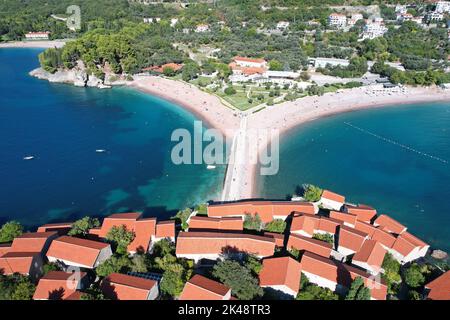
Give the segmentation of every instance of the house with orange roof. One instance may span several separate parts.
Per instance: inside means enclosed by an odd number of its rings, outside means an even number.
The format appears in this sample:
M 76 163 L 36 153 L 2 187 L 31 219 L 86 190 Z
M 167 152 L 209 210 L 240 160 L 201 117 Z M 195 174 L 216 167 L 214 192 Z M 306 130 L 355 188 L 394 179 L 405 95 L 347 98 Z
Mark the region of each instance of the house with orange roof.
M 447 271 L 436 279 L 425 285 L 425 289 L 428 291 L 427 295 L 427 299 L 432 300 L 450 300 L 450 271 Z
M 45 232 L 54 231 L 58 232 L 59 235 L 63 235 L 68 233 L 71 229 L 73 224 L 72 222 L 67 222 L 69 223 L 59 223 L 45 224 L 41 226 L 37 229 L 37 232 Z
M 290 233 L 300 235 L 311 238 L 319 227 L 320 222 L 320 218 L 314 215 L 300 214 L 295 214 L 292 218 L 290 229 Z
M 408 263 L 417 259 L 424 257 L 427 253 L 430 246 L 418 238 L 408 232 L 403 232 L 402 234 L 398 235 L 390 251 L 395 259 L 402 264 Z
M 270 237 L 274 239 L 275 241 L 275 246 L 278 247 L 284 247 L 284 245 L 285 235 L 283 234 L 272 232 L 264 232 L 263 236 L 264 235 L 266 237 Z
M 36 280 L 42 275 L 43 271 L 42 267 L 43 265 L 43 260 L 42 256 L 40 252 L 7 252 L 0 257 L 0 274 L 9 275 L 16 273 L 21 273 L 19 274 L 30 276 L 31 279 Z
M 391 252 L 391 249 L 394 244 L 396 240 L 396 237 L 388 232 L 378 228 L 376 228 L 371 238 L 372 239 L 378 241 L 384 248 L 390 252 Z
M 74 293 L 87 287 L 88 283 L 87 274 L 84 272 L 79 272 L 71 273 L 60 271 L 50 271 L 40 279 L 36 287 L 35 292 L 33 296 L 33 300 L 65 300 L 72 296 Z
M 271 237 L 259 236 L 249 234 L 237 233 L 207 232 L 180 232 L 177 239 L 176 246 L 176 256 L 183 258 L 192 259 L 197 262 L 202 259 L 218 259 L 227 254 L 247 253 L 252 254 L 260 258 L 273 255 L 275 248 L 275 239 Z
M 142 69 L 143 72 L 147 72 L 149 71 L 162 74 L 162 72 L 163 74 L 165 69 L 169 68 L 176 72 L 180 71 L 183 67 L 185 65 L 175 63 L 171 62 L 173 63 L 167 63 L 159 66 L 155 66 L 147 67 Z
M 207 208 L 207 213 L 209 217 L 214 217 L 218 218 L 225 217 L 241 217 L 243 218 L 247 215 L 254 215 L 258 214 L 263 222 L 266 223 L 273 221 L 275 219 L 280 219 L 284 220 L 294 212 L 301 212 L 313 214 L 316 214 L 316 209 L 312 203 L 292 201 L 242 201 L 238 202 L 234 202 L 213 204 L 209 204 Z
M 327 288 L 340 294 L 346 294 L 351 285 L 352 281 L 357 277 L 361 277 L 364 281 L 365 286 L 370 289 L 371 297 L 372 299 L 381 300 L 385 300 L 387 293 L 387 286 L 383 280 L 379 280 L 370 274 L 361 270 L 348 265 L 344 263 L 332 260 L 310 252 L 305 252 L 302 256 L 300 261 L 302 273 L 304 273 L 310 282 L 322 287 Z
M 188 281 L 187 281 L 179 298 L 179 300 L 231 300 L 231 289 L 225 285 L 213 280 L 207 278 L 201 275 L 196 274 Z
M 24 233 L 14 239 L 11 245 L 9 252 L 38 252 L 44 255 L 47 251 L 51 243 L 59 234 L 55 231 L 50 231 L 46 232 L 36 232 Z
M 260 286 L 264 288 L 269 288 L 273 290 L 282 292 L 284 294 L 295 297 L 300 289 L 301 267 L 300 263 L 291 257 L 277 257 L 275 258 L 267 258 L 263 260 L 262 268 L 259 274 L 259 278 Z
M 344 205 L 345 201 L 345 197 L 336 193 L 332 192 L 328 190 L 324 190 L 321 196 L 320 202 L 322 206 L 328 209 L 334 210 L 336 211 L 340 211 L 341 207 Z
M 262 68 L 267 68 L 267 62 L 265 59 L 261 58 L 251 58 L 245 57 L 237 56 L 233 58 L 233 60 L 238 66 L 243 67 Z
M 344 225 L 340 227 L 338 241 L 337 251 L 342 254 L 346 256 L 356 253 L 360 250 L 364 242 L 368 239 L 368 235 L 365 233 L 349 227 Z
M 155 242 L 159 241 L 163 239 L 167 239 L 173 242 L 175 242 L 175 221 L 173 220 L 169 220 L 165 221 L 157 221 L 156 226 L 155 235 L 153 239 L 154 241 Z
M 354 215 L 356 215 L 358 220 L 361 221 L 368 223 L 371 223 L 374 218 L 375 218 L 377 214 L 377 210 L 369 206 L 362 204 L 357 205 L 359 206 L 352 205 L 348 205 L 346 204 L 343 209 L 344 212 Z
M 332 249 L 332 244 L 319 240 L 306 237 L 300 235 L 290 234 L 287 245 L 287 250 L 295 249 L 301 251 L 301 252 L 306 251 L 312 252 L 321 256 L 330 257 Z
M 96 268 L 100 264 L 112 256 L 112 252 L 110 244 L 101 242 L 66 236 L 62 236 L 54 240 L 53 240 L 47 252 L 47 257 L 50 262 L 60 262 L 67 266 L 72 266 L 90 269 Z
M 50 244 L 57 236 L 57 232 L 34 232 L 32 233 L 25 233 L 15 238 L 11 244 L 6 244 L 0 248 L 0 272 L 6 275 L 17 273 L 28 275 L 33 279 L 37 279 L 42 273 L 43 258 Z
M 201 216 L 194 216 L 189 219 L 189 230 L 218 230 L 239 231 L 243 231 L 243 222 L 244 222 L 242 217 L 227 217 L 217 218 Z
M 359 251 L 353 256 L 352 260 L 352 264 L 360 267 L 375 275 L 382 271 L 382 264 L 387 251 L 383 247 L 381 244 L 374 240 L 366 240 L 363 244 Z
M 134 276 L 116 273 L 113 273 L 103 279 L 100 285 L 101 290 L 108 298 L 116 300 L 155 300 L 159 295 L 158 282 L 154 280 L 146 279 Z
M 157 218 L 142 218 L 142 214 L 138 212 L 134 212 L 132 213 L 121 213 L 113 214 L 107 217 L 105 217 L 100 228 L 91 229 L 89 233 L 95 235 L 101 238 L 105 238 L 112 227 L 116 227 L 125 226 L 127 230 L 134 232 L 135 237 L 133 241 L 129 244 L 127 249 L 129 253 L 133 254 L 137 252 L 147 252 L 151 247 L 152 243 L 160 240 L 164 238 L 167 238 L 174 242 L 175 238 L 175 221 L 163 221 L 157 222 Z
M 355 225 L 355 229 L 359 231 L 367 233 L 370 238 L 371 238 L 377 229 L 376 227 L 371 224 L 361 221 L 357 220 Z
M 377 227 L 386 231 L 390 233 L 398 234 L 399 235 L 406 231 L 407 229 L 406 227 L 394 219 L 384 214 L 382 214 L 376 218 L 373 224 Z
M 357 220 L 357 216 L 352 214 L 345 213 L 336 211 L 330 211 L 329 216 L 331 218 L 340 221 L 346 226 L 353 228 L 354 228 Z
M 338 232 L 339 228 L 343 223 L 342 221 L 335 219 L 331 218 L 327 218 L 322 216 L 320 219 L 319 224 L 316 230 L 315 229 L 315 233 L 324 234 L 334 235 Z

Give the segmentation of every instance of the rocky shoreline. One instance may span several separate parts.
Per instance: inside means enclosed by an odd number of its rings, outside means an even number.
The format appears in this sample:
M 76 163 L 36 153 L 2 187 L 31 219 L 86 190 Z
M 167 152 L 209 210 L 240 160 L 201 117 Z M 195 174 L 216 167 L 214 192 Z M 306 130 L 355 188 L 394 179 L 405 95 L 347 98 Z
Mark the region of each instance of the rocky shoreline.
M 123 79 L 119 76 L 115 75 L 109 75 L 105 76 L 105 81 L 91 74 L 88 74 L 84 68 L 77 66 L 76 68 L 70 69 L 59 70 L 54 73 L 50 73 L 39 67 L 29 72 L 29 76 L 30 75 L 39 79 L 46 80 L 53 83 L 60 83 L 71 84 L 78 87 L 96 87 L 100 89 L 106 89 L 110 88 L 114 86 L 126 85 L 129 81 Z

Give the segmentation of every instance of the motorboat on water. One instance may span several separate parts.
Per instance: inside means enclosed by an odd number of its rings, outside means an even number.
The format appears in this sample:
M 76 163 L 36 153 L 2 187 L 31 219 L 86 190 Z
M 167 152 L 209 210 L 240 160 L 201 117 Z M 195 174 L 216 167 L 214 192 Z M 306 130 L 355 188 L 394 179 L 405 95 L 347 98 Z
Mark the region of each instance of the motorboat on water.
M 34 156 L 26 156 L 22 159 L 25 160 L 31 160 L 35 158 Z
M 96 152 L 99 153 L 104 153 L 107 151 L 104 149 L 96 149 Z
M 210 170 L 212 170 L 216 168 L 216 166 L 214 165 L 207 165 L 207 169 Z

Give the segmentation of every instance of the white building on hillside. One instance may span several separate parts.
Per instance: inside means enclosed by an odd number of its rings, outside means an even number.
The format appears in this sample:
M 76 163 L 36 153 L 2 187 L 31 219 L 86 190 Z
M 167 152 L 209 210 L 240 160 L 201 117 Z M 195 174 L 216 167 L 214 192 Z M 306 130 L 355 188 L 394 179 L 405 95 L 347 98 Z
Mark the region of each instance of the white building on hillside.
M 290 23 L 291 22 L 285 21 L 281 21 L 277 23 L 277 29 L 281 31 L 284 31 L 289 27 Z
M 349 65 L 349 60 L 345 59 L 329 58 L 309 58 L 309 63 L 313 65 L 316 68 L 323 68 L 327 66 L 327 65 L 336 66 L 340 66 L 345 67 Z
M 207 24 L 200 24 L 199 26 L 198 24 L 195 30 L 195 32 L 200 33 L 209 31 L 209 25 Z
M 358 21 L 363 19 L 363 15 L 359 13 L 354 13 L 356 14 L 352 14 L 351 18 L 347 20 L 347 25 L 350 27 L 354 26 Z
M 336 13 L 331 13 L 328 18 L 328 22 L 329 26 L 335 27 L 339 29 L 343 28 L 346 26 L 347 22 L 347 18 L 345 15 Z
M 444 14 L 437 11 L 435 11 L 428 14 L 428 20 L 431 21 L 440 21 L 444 19 Z
M 30 32 L 26 34 L 25 35 L 26 40 L 48 40 L 49 38 L 50 33 L 48 32 Z
M 449 13 L 450 11 L 450 1 L 438 1 L 436 4 L 436 6 L 435 11 L 439 13 Z
M 177 24 L 179 20 L 178 18 L 172 18 L 170 21 L 170 25 L 171 27 L 175 27 L 176 23 Z
M 373 22 L 368 22 L 364 28 L 362 35 L 362 39 L 372 39 L 383 36 L 388 30 L 388 28 L 381 22 L 371 21 Z

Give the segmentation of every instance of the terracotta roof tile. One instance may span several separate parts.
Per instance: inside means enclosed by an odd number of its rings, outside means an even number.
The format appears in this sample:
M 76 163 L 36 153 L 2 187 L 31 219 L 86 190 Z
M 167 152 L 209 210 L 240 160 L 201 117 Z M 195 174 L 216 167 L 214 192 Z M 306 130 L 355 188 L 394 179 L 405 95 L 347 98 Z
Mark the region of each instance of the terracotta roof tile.
M 298 292 L 299 290 L 301 273 L 301 266 L 299 262 L 294 259 L 290 257 L 279 257 L 275 258 L 268 258 L 263 260 L 263 265 L 262 269 L 259 274 L 260 286 L 264 287 L 267 286 L 286 286 L 294 292 Z
M 328 190 L 324 190 L 321 197 L 326 199 L 341 203 L 344 203 L 345 201 L 345 197 L 336 193 L 332 192 Z
M 151 290 L 157 285 L 157 281 L 137 277 L 118 273 L 113 273 L 103 279 L 101 286 L 102 291 L 109 297 L 113 299 L 122 300 L 147 300 L 148 297 Z
M 82 272 L 75 275 L 72 273 L 68 273 L 60 271 L 50 271 L 44 276 L 40 279 L 36 288 L 33 298 L 35 300 L 65 300 L 75 292 L 78 287 L 79 289 L 79 283 L 82 278 L 86 276 L 86 273 Z
M 405 231 L 406 231 L 406 227 L 397 221 L 392 218 L 388 216 L 383 214 L 376 218 L 375 222 L 374 220 L 374 225 L 382 227 L 385 231 L 387 231 L 391 233 L 400 234 Z
M 332 248 L 331 244 L 324 241 L 314 239 L 306 237 L 300 235 L 291 234 L 289 237 L 288 243 L 287 245 L 288 249 L 294 248 L 300 251 L 308 251 L 328 258 L 331 254 Z
M 428 295 L 428 299 L 435 300 L 450 300 L 450 271 L 447 271 L 442 275 L 426 285 L 424 286 L 429 289 L 430 289 L 430 291 Z
M 192 277 L 186 284 L 178 300 L 220 300 L 229 299 L 231 294 L 230 288 L 218 282 L 197 274 Z

